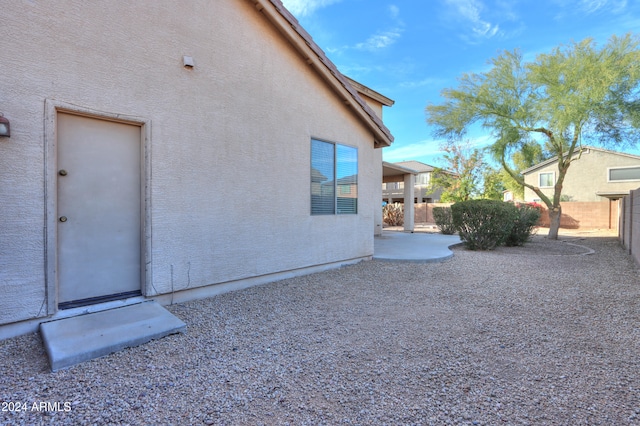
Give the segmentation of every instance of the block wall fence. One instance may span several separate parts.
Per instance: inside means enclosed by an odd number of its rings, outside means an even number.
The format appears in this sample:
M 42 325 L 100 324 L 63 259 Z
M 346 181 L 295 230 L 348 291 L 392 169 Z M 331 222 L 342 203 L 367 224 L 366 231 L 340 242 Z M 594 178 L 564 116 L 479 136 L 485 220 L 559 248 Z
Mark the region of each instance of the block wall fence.
M 570 229 L 615 229 L 618 227 L 619 209 L 619 201 L 614 201 L 604 200 L 600 202 L 567 202 L 561 203 L 562 209 L 561 228 Z M 435 223 L 433 216 L 433 207 L 448 207 L 452 203 L 417 203 L 414 205 L 415 217 L 415 223 L 427 223 L 431 224 Z M 542 227 L 549 227 L 549 217 L 547 209 L 543 208 L 542 214 L 538 225 Z M 640 214 L 640 208 L 637 213 Z M 640 194 L 638 198 L 640 202 Z
M 633 256 L 637 263 L 640 264 L 640 188 L 630 192 L 630 195 L 624 197 L 621 201 L 621 213 L 619 219 L 619 239 L 629 254 Z

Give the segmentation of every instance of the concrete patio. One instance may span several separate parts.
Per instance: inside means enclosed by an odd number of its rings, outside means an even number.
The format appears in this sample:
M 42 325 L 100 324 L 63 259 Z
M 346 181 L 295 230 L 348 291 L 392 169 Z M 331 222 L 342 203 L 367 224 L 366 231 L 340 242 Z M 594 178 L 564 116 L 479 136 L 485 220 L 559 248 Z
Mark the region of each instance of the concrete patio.
M 374 246 L 374 259 L 390 261 L 398 261 L 423 263 L 444 261 L 454 255 L 449 248 L 461 243 L 459 236 L 455 235 L 445 235 L 438 233 L 415 232 L 411 233 L 392 230 L 384 230 L 381 236 L 375 237 Z

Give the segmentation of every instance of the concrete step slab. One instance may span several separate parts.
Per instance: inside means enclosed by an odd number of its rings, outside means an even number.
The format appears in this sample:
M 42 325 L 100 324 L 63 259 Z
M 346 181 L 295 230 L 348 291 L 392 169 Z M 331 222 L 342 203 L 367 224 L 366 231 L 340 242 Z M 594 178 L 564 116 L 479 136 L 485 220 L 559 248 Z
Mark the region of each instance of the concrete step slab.
M 89 360 L 110 354 L 128 347 L 133 347 L 172 334 L 185 331 L 186 324 L 176 317 L 153 300 L 133 305 L 44 323 L 40 324 L 40 330 L 49 359 L 52 372 Z

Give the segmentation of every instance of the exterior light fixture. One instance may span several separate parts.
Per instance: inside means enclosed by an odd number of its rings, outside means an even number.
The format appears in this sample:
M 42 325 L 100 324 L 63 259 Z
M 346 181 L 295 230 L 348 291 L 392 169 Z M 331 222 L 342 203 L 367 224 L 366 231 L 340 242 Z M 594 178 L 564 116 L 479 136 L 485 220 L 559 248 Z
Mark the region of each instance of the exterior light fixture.
M 10 137 L 10 124 L 9 120 L 4 117 L 2 113 L 0 113 L 0 137 Z

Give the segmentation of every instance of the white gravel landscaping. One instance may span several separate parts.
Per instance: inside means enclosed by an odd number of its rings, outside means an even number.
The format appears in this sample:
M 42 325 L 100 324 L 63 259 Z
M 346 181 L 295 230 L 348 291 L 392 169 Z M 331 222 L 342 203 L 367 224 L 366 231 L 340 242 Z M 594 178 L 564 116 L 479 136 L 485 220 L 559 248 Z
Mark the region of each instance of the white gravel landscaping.
M 613 237 L 566 238 L 554 242 L 537 235 L 529 245 L 480 253 L 454 247 L 454 257 L 441 263 L 400 263 L 373 261 L 168 307 L 170 311 L 187 323 L 187 334 L 175 335 L 51 374 L 40 336 L 32 334 L 0 342 L 0 424 L 55 424 L 358 425 L 558 425 L 640 425 L 640 270 Z

